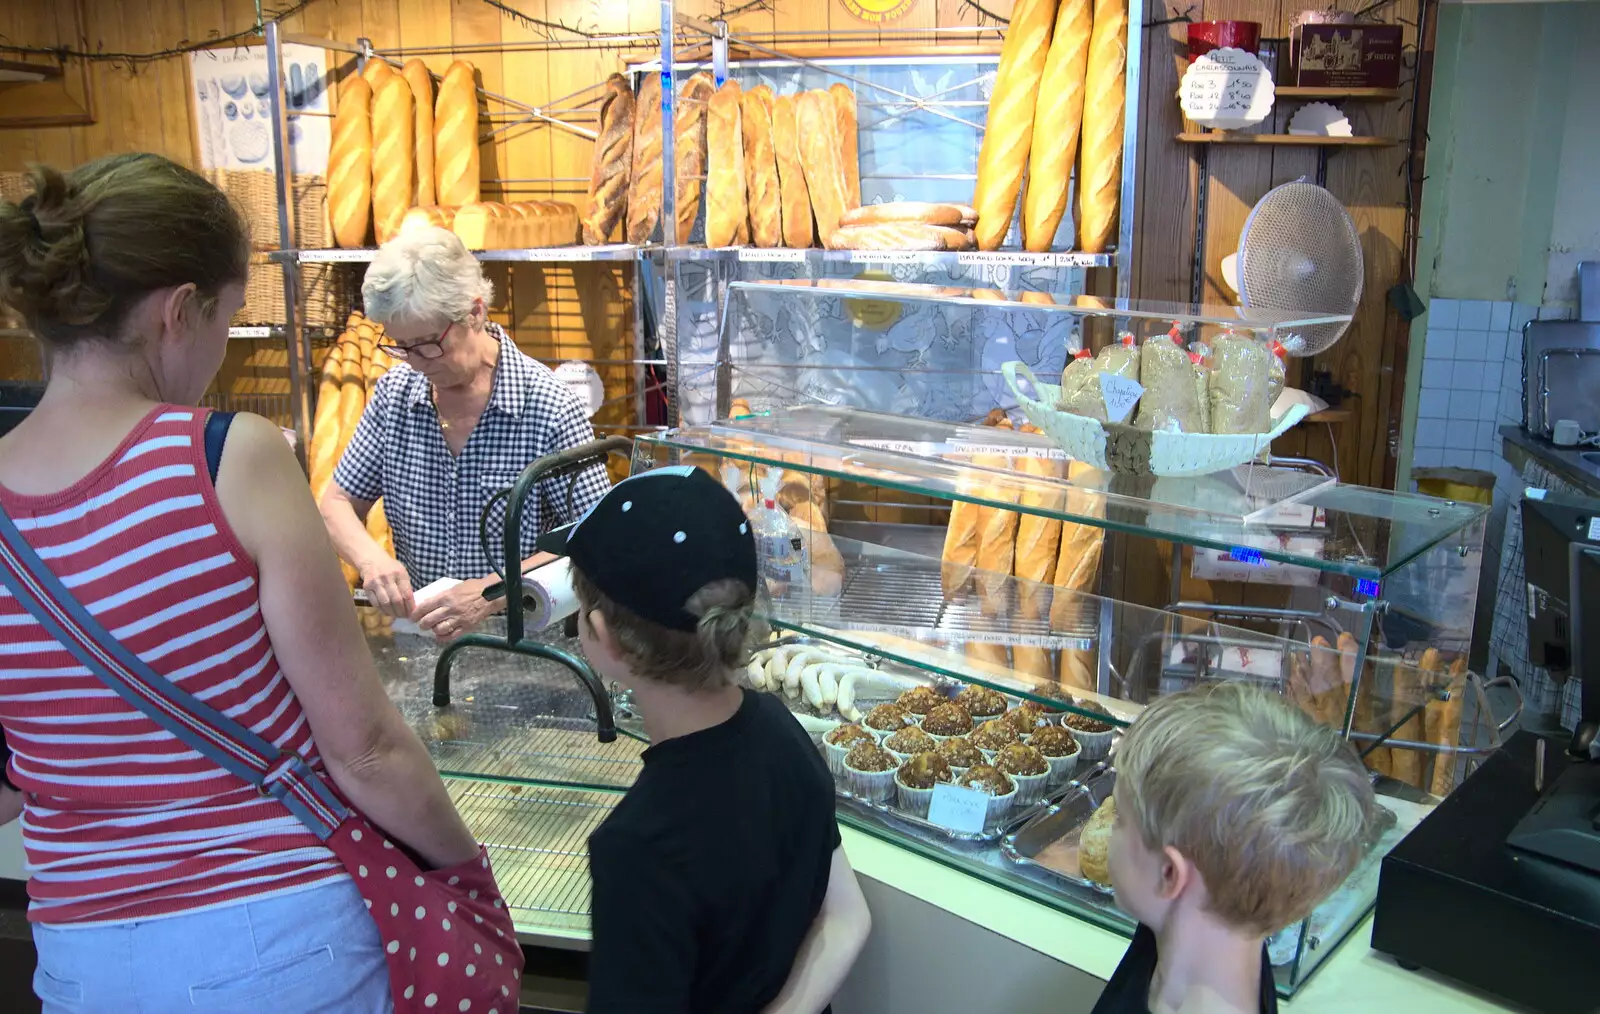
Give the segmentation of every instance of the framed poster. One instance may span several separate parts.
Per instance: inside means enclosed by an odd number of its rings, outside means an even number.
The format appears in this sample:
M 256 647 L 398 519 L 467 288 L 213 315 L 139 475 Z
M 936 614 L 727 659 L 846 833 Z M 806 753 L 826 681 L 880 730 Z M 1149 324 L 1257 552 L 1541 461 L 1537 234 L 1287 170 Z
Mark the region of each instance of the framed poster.
M 191 111 L 201 167 L 208 169 L 248 169 L 272 171 L 274 160 L 266 46 L 242 46 L 201 50 L 189 54 Z M 294 44 L 283 45 L 283 67 L 292 171 L 299 173 L 325 174 L 331 131 L 327 52 L 319 48 Z

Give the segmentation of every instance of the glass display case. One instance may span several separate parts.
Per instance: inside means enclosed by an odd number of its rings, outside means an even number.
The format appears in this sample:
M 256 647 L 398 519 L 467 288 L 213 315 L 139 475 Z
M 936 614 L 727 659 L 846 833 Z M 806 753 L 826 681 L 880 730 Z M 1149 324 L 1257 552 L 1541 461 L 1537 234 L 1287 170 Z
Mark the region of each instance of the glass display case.
M 949 697 L 972 685 L 997 690 L 1013 709 L 1031 700 L 1070 728 L 1086 752 L 1067 782 L 1052 785 L 1042 801 L 1014 807 L 981 834 L 954 834 L 923 818 L 894 794 L 881 799 L 841 782 L 841 819 L 865 832 L 1108 928 L 1132 931 L 1106 889 L 1073 874 L 1074 836 L 1110 789 L 1114 758 L 1091 757 L 1094 722 L 1125 728 L 1152 699 L 1199 682 L 1246 679 L 1280 693 L 1352 739 L 1373 772 L 1383 805 L 1366 860 L 1306 922 L 1274 937 L 1269 946 L 1280 990 L 1291 994 L 1369 912 L 1375 894 L 1379 859 L 1501 738 L 1480 682 L 1464 669 L 1473 600 L 1456 593 L 1482 541 L 1483 508 L 1342 485 L 1323 477 L 1258 464 L 1256 481 L 1132 477 L 1074 468 L 1041 435 L 809 404 L 636 439 L 633 472 L 668 465 L 698 465 L 744 496 L 777 496 L 803 524 L 804 553 L 769 586 L 771 623 L 784 638 L 750 670 L 756 684 L 786 695 L 817 736 L 918 684 Z M 1101 597 L 1089 576 L 1117 565 L 1110 551 L 1118 537 L 1166 541 L 1239 568 L 1243 580 L 1276 568 L 1293 579 L 1266 585 L 1276 604 L 1158 603 L 1162 608 Z M 979 512 L 979 526 L 1008 531 L 1013 550 L 1002 571 L 955 563 L 945 553 L 951 518 L 961 511 Z M 870 667 L 850 693 L 804 677 L 809 666 L 775 654 L 813 651 L 840 673 Z M 1017 562 L 1041 533 L 1070 580 L 1029 580 Z M 894 494 L 886 500 L 840 495 L 864 487 Z M 915 497 L 941 506 L 906 506 Z

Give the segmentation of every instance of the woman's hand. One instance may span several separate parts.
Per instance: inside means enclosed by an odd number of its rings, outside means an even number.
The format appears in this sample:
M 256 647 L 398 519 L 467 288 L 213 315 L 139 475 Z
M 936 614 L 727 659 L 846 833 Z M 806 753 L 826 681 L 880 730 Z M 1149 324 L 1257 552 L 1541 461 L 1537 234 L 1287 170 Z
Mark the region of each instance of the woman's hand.
M 372 605 L 386 615 L 397 618 L 410 616 L 416 608 L 413 589 L 406 568 L 393 558 L 386 555 L 380 555 L 359 569 L 363 586 Z
M 488 580 L 474 580 L 463 582 L 428 600 L 426 604 L 415 608 L 410 615 L 410 619 L 441 642 L 452 641 L 473 630 L 496 609 L 496 604 L 483 598 L 483 592 L 488 586 Z

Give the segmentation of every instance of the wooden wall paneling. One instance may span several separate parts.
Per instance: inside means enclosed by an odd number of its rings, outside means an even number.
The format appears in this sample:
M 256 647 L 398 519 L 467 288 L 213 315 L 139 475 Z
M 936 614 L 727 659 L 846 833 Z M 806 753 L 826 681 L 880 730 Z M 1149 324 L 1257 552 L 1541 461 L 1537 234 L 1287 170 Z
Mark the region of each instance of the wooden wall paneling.
M 402 46 L 409 48 L 450 46 L 454 39 L 450 0 L 403 0 L 398 6 L 398 22 Z M 424 62 L 435 75 L 442 75 L 448 68 L 453 58 L 449 52 L 419 55 Z
M 982 17 L 972 5 L 964 0 L 919 0 L 923 3 L 932 3 L 935 9 L 936 23 L 938 27 L 996 27 L 997 23 L 990 19 Z M 1009 17 L 1015 0 L 980 0 L 980 5 L 986 10 L 1000 17 Z M 992 32 L 985 32 L 969 38 L 964 35 L 955 37 L 963 42 L 980 41 L 991 41 L 997 36 Z
M 1194 196 L 1197 183 L 1197 150 L 1171 141 L 1172 135 L 1182 129 L 1182 114 L 1174 98 L 1186 59 L 1186 26 L 1182 23 L 1145 29 L 1144 47 L 1145 59 L 1141 95 L 1138 180 L 1135 213 L 1135 243 L 1132 292 L 1141 298 L 1185 303 L 1189 301 L 1195 233 Z M 1162 9 L 1153 5 L 1147 16 L 1156 20 Z M 1146 198 L 1148 194 L 1163 195 L 1157 201 Z
M 371 40 L 374 49 L 380 52 L 395 50 L 403 44 L 399 15 L 400 0 L 359 0 L 363 36 Z
M 503 17 L 500 12 L 478 0 L 453 0 L 451 10 L 453 37 L 457 43 L 494 44 L 501 42 Z M 483 90 L 506 95 L 502 55 L 493 49 L 462 55 L 477 67 L 479 85 Z M 485 178 L 497 178 L 505 175 L 498 145 L 491 139 L 480 142 L 481 175 Z M 488 121 L 480 120 L 480 138 L 489 133 Z M 480 111 L 500 109 L 496 104 L 480 102 Z
M 551 311 L 546 284 L 549 273 L 539 265 L 515 264 L 506 266 L 504 283 L 513 337 L 528 354 L 540 359 L 549 359 L 548 338 L 557 326 Z M 527 124 L 503 131 L 495 137 L 503 152 L 504 178 L 519 179 L 551 175 L 551 132 L 544 127 Z M 502 55 L 502 72 L 508 97 L 538 106 L 551 100 L 549 54 L 531 51 L 507 52 Z M 507 17 L 500 26 L 501 40 L 509 45 L 539 40 L 543 35 Z M 494 198 L 507 200 L 548 199 L 554 195 L 530 184 L 506 184 L 506 189 L 493 191 Z M 548 17 L 546 4 L 537 0 L 531 4 L 524 2 L 519 9 L 535 17 Z M 488 130 L 505 125 L 504 120 L 486 124 Z M 492 110 L 504 111 L 501 106 L 490 104 Z

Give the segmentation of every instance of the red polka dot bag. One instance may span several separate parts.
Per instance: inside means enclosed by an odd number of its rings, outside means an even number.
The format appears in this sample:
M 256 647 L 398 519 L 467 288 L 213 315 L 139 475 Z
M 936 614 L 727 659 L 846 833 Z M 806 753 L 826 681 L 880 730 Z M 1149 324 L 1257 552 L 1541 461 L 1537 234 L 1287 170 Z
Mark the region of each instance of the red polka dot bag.
M 342 860 L 376 922 L 384 945 L 397 1014 L 434 1011 L 516 1014 L 523 958 L 484 847 L 471 862 L 445 869 L 427 870 L 345 802 L 335 789 L 298 754 L 284 752 L 162 677 L 108 633 L 43 564 L 0 509 L 0 580 L 45 629 L 124 700 L 195 750 L 282 803 Z

